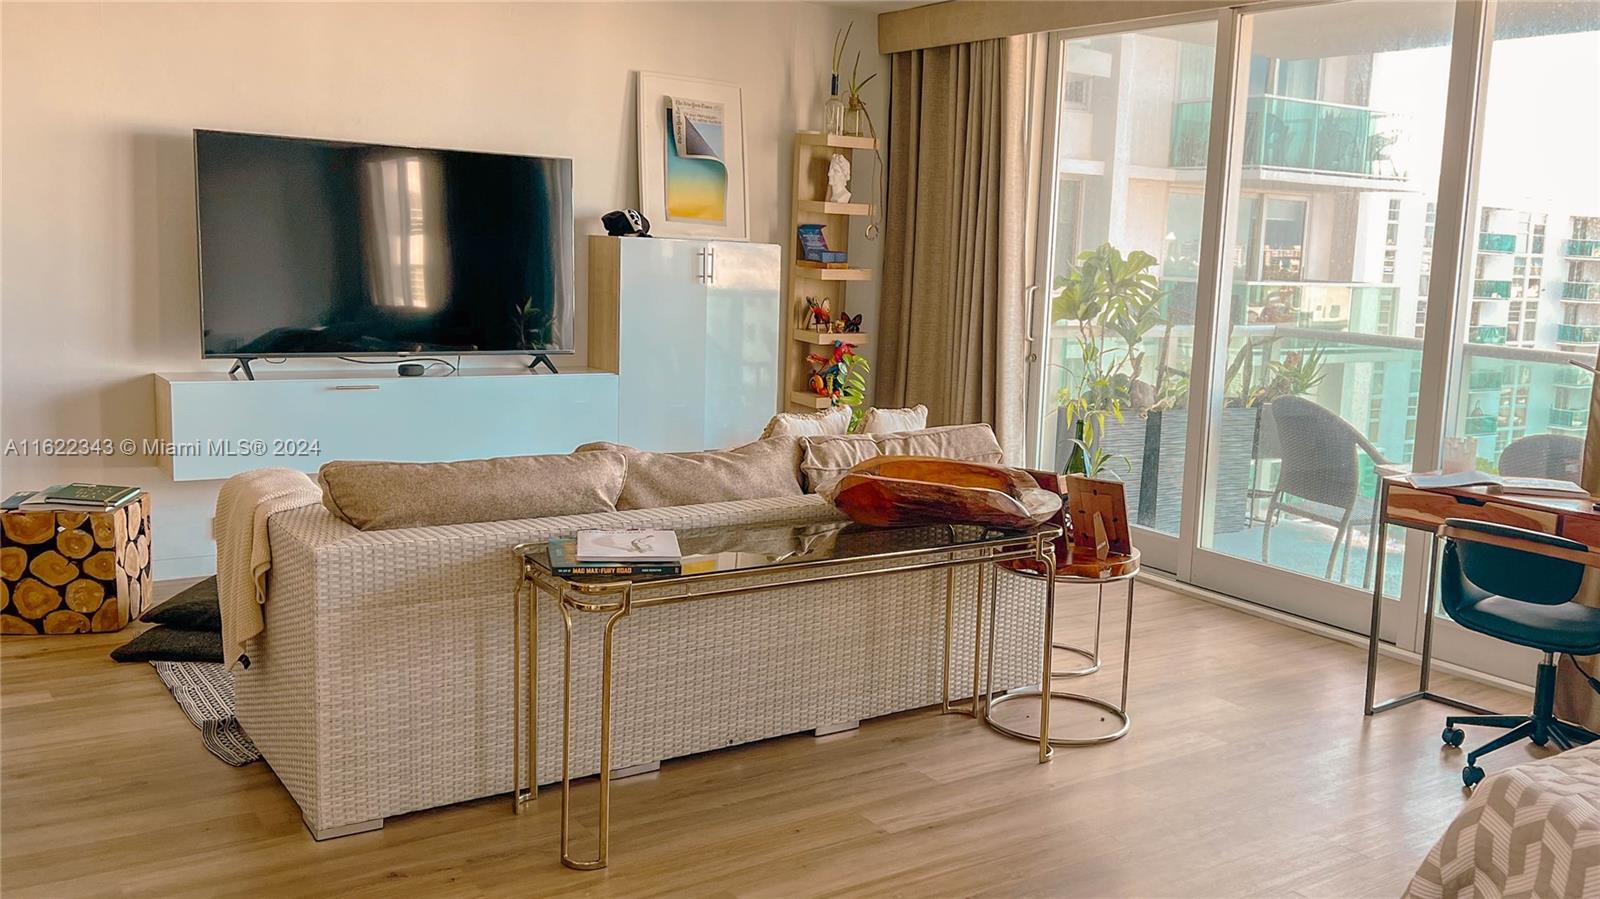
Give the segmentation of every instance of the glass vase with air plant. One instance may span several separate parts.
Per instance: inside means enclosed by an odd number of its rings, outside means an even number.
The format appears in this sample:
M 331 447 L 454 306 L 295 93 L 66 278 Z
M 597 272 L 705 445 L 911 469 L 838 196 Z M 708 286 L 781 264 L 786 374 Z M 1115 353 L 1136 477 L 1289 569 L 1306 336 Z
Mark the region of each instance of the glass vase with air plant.
M 876 77 L 876 73 L 871 74 L 864 79 L 860 79 L 858 74 L 859 64 L 859 53 L 857 53 L 852 69 L 849 87 L 848 101 L 845 109 L 842 134 L 852 136 L 875 137 L 875 131 L 861 94 L 862 89 Z
M 821 112 L 821 132 L 825 134 L 840 134 L 844 132 L 847 105 L 840 91 L 840 67 L 844 50 L 852 27 L 848 26 L 836 34 L 832 62 L 830 94 L 823 102 Z

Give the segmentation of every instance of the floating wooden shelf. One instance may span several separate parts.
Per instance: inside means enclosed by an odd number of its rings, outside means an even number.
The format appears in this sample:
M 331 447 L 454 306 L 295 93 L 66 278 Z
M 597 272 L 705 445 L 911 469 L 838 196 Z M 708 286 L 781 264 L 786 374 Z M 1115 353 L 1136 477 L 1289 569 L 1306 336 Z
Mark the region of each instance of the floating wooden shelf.
M 837 340 L 854 345 L 861 346 L 870 342 L 870 335 L 858 332 L 822 332 L 806 329 L 795 328 L 792 333 L 794 339 L 803 343 L 813 344 L 823 346 L 832 346 Z
M 873 275 L 872 270 L 860 268 L 816 268 L 798 264 L 794 264 L 792 270 L 796 276 L 821 281 L 867 281 L 872 279 Z
M 833 404 L 832 398 L 817 395 L 806 391 L 791 391 L 790 398 L 791 404 L 808 408 L 821 409 L 831 408 Z
M 818 132 L 798 132 L 797 141 L 802 144 L 812 146 L 823 146 L 838 149 L 863 149 L 876 150 L 878 145 L 875 139 L 868 137 L 853 136 L 834 134 L 825 134 Z
M 802 200 L 799 205 L 802 212 L 813 214 L 855 216 L 865 216 L 871 214 L 871 205 L 867 203 L 840 203 L 825 201 Z

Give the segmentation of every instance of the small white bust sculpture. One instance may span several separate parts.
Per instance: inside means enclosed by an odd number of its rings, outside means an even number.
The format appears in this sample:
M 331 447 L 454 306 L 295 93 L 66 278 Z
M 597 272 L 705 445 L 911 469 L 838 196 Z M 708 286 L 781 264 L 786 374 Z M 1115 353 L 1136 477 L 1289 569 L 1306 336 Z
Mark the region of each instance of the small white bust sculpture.
M 851 175 L 851 164 L 849 159 L 842 154 L 834 153 L 831 157 L 827 175 L 828 189 L 828 201 L 836 203 L 848 203 L 851 199 L 851 193 L 848 186 Z

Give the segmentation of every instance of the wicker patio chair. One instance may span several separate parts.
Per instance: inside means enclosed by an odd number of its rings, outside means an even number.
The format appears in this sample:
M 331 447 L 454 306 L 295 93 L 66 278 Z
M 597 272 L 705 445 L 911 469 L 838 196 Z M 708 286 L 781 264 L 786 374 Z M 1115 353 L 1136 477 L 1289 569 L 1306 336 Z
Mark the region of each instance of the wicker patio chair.
M 1270 498 L 1263 529 L 1262 562 L 1269 562 L 1270 532 L 1283 512 L 1336 528 L 1324 576 L 1332 580 L 1335 563 L 1344 554 L 1339 576 L 1341 583 L 1348 574 L 1351 536 L 1356 522 L 1366 522 L 1376 545 L 1375 504 L 1361 495 L 1358 452 L 1363 453 L 1378 467 L 1392 464 L 1354 427 L 1334 413 L 1309 400 L 1298 397 L 1283 397 L 1265 405 L 1265 414 L 1270 415 L 1281 457 L 1279 476 Z M 1379 548 L 1375 545 L 1368 552 L 1369 562 Z M 1363 574 L 1364 587 L 1370 574 Z
M 1498 472 L 1504 476 L 1546 478 L 1576 481 L 1580 478 L 1583 440 L 1575 436 L 1556 434 L 1542 434 L 1523 437 L 1511 442 L 1499 455 Z

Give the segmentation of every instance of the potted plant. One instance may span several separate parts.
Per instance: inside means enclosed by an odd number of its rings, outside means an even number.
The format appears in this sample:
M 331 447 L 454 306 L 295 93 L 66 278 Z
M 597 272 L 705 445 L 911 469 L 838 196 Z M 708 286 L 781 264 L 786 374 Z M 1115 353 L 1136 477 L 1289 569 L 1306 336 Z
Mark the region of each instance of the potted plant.
M 1173 323 L 1161 312 L 1162 291 L 1153 270 L 1156 258 L 1139 250 L 1124 254 L 1108 243 L 1080 255 L 1070 272 L 1058 279 L 1052 301 L 1052 320 L 1076 323 L 1082 368 L 1075 382 L 1058 394 L 1057 457 L 1064 469 L 1092 475 L 1119 474 L 1125 482 L 1137 523 L 1168 532 L 1178 531 L 1188 428 L 1189 373 L 1167 366 Z M 1270 359 L 1276 338 L 1249 338 L 1230 363 L 1226 376 L 1226 398 L 1220 424 L 1221 460 L 1254 460 L 1260 443 L 1271 435 L 1259 435 L 1260 408 L 1276 397 L 1309 393 L 1321 381 L 1324 355 L 1320 348 L 1286 354 L 1282 360 Z M 1215 525 L 1222 534 L 1248 526 L 1251 465 L 1229 464 L 1218 467 Z M 1164 328 L 1152 372 L 1145 348 L 1152 330 Z M 1264 365 L 1255 363 L 1258 353 L 1268 357 Z

